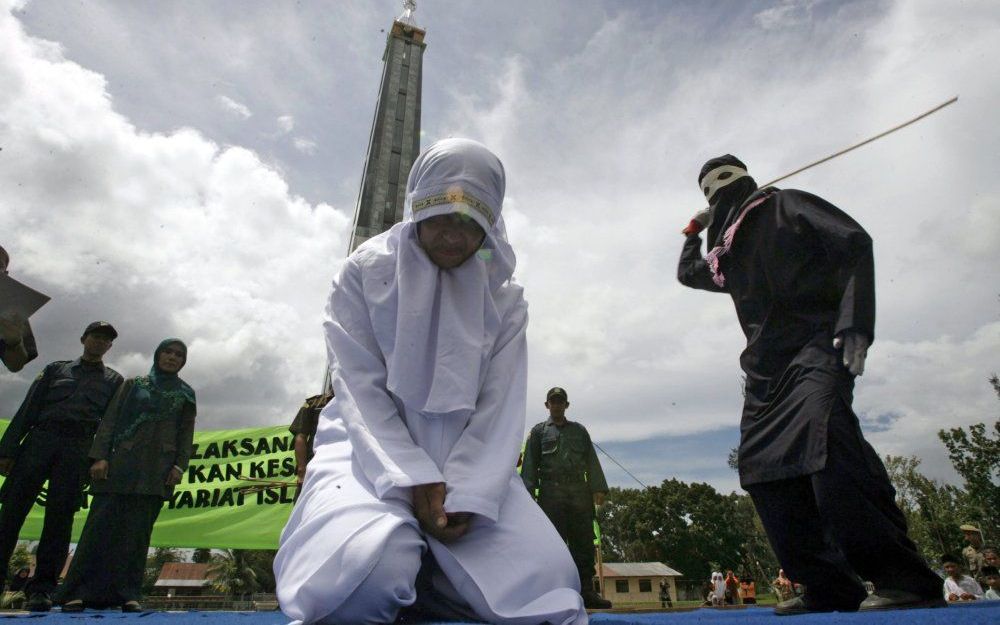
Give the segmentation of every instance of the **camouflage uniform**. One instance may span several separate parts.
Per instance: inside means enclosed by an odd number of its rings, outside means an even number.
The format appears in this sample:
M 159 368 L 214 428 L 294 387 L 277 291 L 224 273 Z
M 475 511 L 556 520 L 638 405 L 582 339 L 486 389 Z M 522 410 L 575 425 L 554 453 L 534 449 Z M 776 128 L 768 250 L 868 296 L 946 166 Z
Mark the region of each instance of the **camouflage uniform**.
M 568 545 L 582 581 L 589 589 L 594 575 L 594 493 L 607 493 L 607 483 L 587 430 L 578 423 L 567 421 L 560 426 L 550 419 L 532 428 L 526 444 L 522 469 L 522 480 Z
M 289 432 L 295 435 L 303 434 L 306 438 L 308 448 L 307 459 L 311 459 L 313 455 L 314 439 L 317 429 L 319 416 L 322 410 L 333 397 L 332 392 L 328 394 L 315 395 L 306 399 L 289 428 Z

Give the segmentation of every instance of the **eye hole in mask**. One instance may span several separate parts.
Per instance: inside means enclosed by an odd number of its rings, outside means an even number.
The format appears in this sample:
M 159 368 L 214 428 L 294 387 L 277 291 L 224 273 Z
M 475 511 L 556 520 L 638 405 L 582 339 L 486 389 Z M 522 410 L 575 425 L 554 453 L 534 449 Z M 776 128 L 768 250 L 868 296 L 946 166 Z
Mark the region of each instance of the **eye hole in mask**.
M 725 180 L 731 177 L 734 173 L 727 171 L 719 174 L 718 179 L 719 180 Z

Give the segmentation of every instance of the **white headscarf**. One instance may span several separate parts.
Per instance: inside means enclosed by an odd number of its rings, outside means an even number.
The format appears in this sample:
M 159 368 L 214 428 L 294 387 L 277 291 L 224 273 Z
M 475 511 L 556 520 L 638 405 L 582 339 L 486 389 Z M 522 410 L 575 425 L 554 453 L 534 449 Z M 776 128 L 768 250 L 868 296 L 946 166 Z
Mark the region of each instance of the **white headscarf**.
M 714 591 L 717 596 L 721 598 L 724 594 L 725 590 L 725 578 L 721 572 L 713 572 L 711 576 L 714 588 Z
M 501 212 L 505 188 L 505 172 L 499 159 L 480 143 L 466 139 L 445 139 L 434 144 L 418 156 L 409 175 L 403 221 L 392 228 L 387 246 L 397 248 L 395 289 L 397 303 L 394 345 L 387 355 L 387 387 L 408 409 L 431 415 L 473 410 L 478 399 L 483 359 L 492 352 L 504 311 L 497 308 L 501 293 L 510 280 L 517 260 L 507 240 Z M 468 214 L 487 232 L 482 248 L 462 265 L 446 270 L 434 265 L 419 244 L 416 223 L 430 217 L 457 212 Z

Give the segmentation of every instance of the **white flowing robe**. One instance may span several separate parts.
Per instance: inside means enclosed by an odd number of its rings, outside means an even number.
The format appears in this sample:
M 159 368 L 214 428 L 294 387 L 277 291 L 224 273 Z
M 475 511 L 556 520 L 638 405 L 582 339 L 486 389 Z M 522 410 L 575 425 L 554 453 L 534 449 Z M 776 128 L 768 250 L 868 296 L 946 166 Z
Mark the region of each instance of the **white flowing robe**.
M 441 594 L 466 605 L 482 621 L 515 625 L 586 625 L 576 568 L 562 539 L 529 495 L 514 469 L 524 430 L 527 308 L 519 286 L 509 283 L 492 293 L 487 313 L 496 315 L 497 335 L 484 340 L 475 409 L 444 414 L 423 414 L 409 408 L 387 390 L 387 364 L 394 348 L 398 290 L 393 287 L 397 270 L 395 245 L 407 245 L 405 224 L 397 224 L 391 231 L 370 240 L 346 261 L 331 294 L 325 327 L 332 360 L 335 397 L 322 412 L 315 447 L 300 497 L 284 530 L 274 564 L 280 605 L 285 614 L 301 623 L 385 622 L 415 599 L 414 580 L 424 550 L 430 549 L 446 579 L 434 581 Z M 410 486 L 438 482 L 446 483 L 445 511 L 474 513 L 469 533 L 448 545 L 422 533 L 411 509 Z M 476 269 L 468 263 L 446 273 L 461 280 L 460 271 Z

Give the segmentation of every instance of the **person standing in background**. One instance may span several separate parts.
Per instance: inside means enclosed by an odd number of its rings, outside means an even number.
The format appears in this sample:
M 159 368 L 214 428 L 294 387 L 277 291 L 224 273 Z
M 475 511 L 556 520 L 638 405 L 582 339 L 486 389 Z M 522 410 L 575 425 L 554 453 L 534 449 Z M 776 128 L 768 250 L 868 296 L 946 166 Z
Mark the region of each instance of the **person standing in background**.
M 296 483 L 300 488 L 303 483 L 307 465 L 314 455 L 313 445 L 320 413 L 333 396 L 332 389 L 326 393 L 312 396 L 306 399 L 289 428 L 289 432 L 294 435 L 294 452 L 296 463 Z
M 595 569 L 594 534 L 595 507 L 603 505 L 608 486 L 589 434 L 584 426 L 579 423 L 567 420 L 565 413 L 569 405 L 567 393 L 562 387 L 554 387 L 547 392 L 545 405 L 550 415 L 549 419 L 533 427 L 525 445 L 521 476 L 530 494 L 537 499 L 539 505 L 567 544 L 579 571 L 581 582 L 581 592 L 586 608 L 607 609 L 613 605 L 597 593 L 593 584 Z
M 120 605 L 123 612 L 139 612 L 142 586 L 151 534 L 162 505 L 182 478 L 192 452 L 196 410 L 195 392 L 177 375 L 187 360 L 187 347 L 181 340 L 172 338 L 162 341 L 156 349 L 149 374 L 126 381 L 117 392 L 102 421 L 89 452 L 93 499 L 77 550 L 60 591 L 63 612 L 80 612 L 86 607 L 103 608 Z
M 108 322 L 96 321 L 87 326 L 80 340 L 83 346 L 83 355 L 74 361 L 56 361 L 46 366 L 29 389 L 24 401 L 0 440 L 0 475 L 7 476 L 0 493 L 0 582 L 6 578 L 8 563 L 24 521 L 47 480 L 48 484 L 43 530 L 37 551 L 37 563 L 34 575 L 26 586 L 27 608 L 32 611 L 49 611 L 52 606 L 51 594 L 54 590 L 68 553 L 74 514 L 81 505 L 88 461 L 87 454 L 104 412 L 122 382 L 122 376 L 102 362 L 118 332 Z

